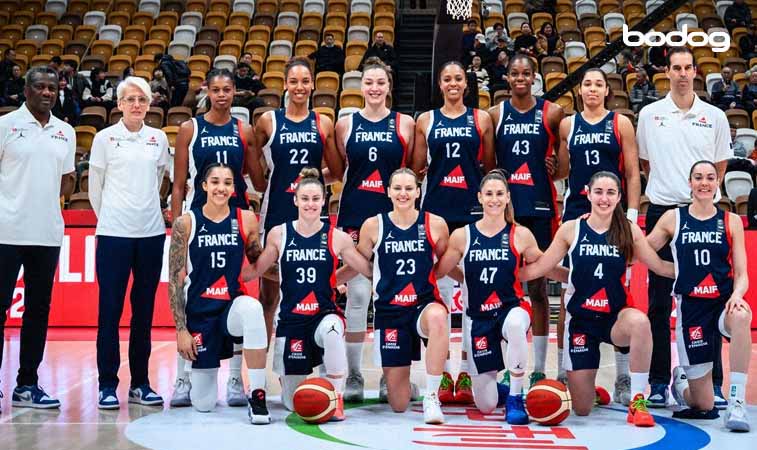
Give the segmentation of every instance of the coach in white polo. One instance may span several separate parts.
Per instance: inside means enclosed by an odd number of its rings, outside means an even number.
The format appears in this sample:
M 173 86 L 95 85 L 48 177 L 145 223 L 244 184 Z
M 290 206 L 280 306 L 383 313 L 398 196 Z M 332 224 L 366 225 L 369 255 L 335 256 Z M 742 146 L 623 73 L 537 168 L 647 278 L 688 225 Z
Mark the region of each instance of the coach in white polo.
M 93 141 L 89 162 L 90 178 L 89 197 L 98 219 L 97 227 L 96 268 L 99 290 L 97 353 L 99 380 L 98 407 L 102 409 L 116 409 L 120 407 L 116 391 L 119 382 L 118 373 L 121 362 L 119 343 L 119 325 L 130 275 L 133 279 L 130 293 L 131 315 L 129 345 L 129 362 L 130 376 L 129 403 L 148 405 L 160 405 L 164 400 L 151 389 L 148 377 L 148 364 L 151 351 L 151 330 L 156 292 L 160 279 L 166 230 L 160 207 L 159 189 L 169 162 L 167 137 L 162 130 L 148 126 L 143 122 L 153 97 L 149 85 L 141 77 L 127 77 L 117 87 L 117 107 L 124 115 L 119 122 L 97 133 Z
M 668 50 L 666 73 L 670 81 L 670 93 L 664 98 L 643 108 L 639 114 L 637 132 L 639 151 L 642 167 L 648 178 L 645 194 L 651 202 L 646 217 L 646 230 L 650 232 L 665 211 L 692 202 L 688 178 L 690 169 L 694 163 L 700 160 L 709 160 L 716 164 L 720 179 L 723 179 L 728 159 L 732 157 L 730 130 L 726 115 L 719 109 L 699 99 L 693 88 L 696 68 L 692 51 L 685 47 L 673 47 Z M 653 350 L 649 381 L 651 385 L 650 406 L 664 407 L 671 375 L 670 328 L 672 279 L 660 277 L 650 272 L 648 289 L 649 299 L 648 315 L 651 323 L 653 338 Z M 664 260 L 672 261 L 671 249 L 666 245 L 659 253 Z M 713 373 L 713 379 L 717 383 L 717 368 Z
M 59 408 L 60 402 L 46 394 L 38 384 L 38 368 L 42 361 L 46 339 L 53 284 L 64 233 L 64 224 L 61 211 L 60 195 L 63 175 L 74 171 L 76 136 L 73 127 L 50 114 L 58 95 L 58 74 L 48 67 L 36 67 L 26 72 L 24 93 L 27 101 L 16 110 L 0 118 L 0 339 L 3 339 L 6 314 L 12 300 L 17 277 L 22 264 L 24 271 L 24 310 L 20 341 L 20 365 L 17 378 L 17 385 L 12 394 L 13 407 Z M 2 362 L 2 349 L 4 341 L 0 341 L 0 365 Z

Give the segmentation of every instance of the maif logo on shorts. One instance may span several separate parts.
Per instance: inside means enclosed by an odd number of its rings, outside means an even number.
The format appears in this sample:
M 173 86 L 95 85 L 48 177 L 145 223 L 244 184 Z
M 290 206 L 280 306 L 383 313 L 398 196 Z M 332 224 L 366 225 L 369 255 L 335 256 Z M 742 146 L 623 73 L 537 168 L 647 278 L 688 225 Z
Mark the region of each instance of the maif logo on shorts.
M 302 353 L 303 351 L 303 340 L 299 339 L 292 339 L 290 342 L 290 352 L 293 353 Z

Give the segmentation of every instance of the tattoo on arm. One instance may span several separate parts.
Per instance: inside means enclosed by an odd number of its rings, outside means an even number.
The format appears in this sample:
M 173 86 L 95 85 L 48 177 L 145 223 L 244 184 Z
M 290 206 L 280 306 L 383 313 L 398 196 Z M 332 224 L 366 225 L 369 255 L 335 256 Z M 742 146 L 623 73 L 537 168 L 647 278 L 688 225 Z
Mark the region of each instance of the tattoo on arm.
M 184 283 L 182 278 L 182 274 L 186 266 L 187 250 L 187 232 L 184 218 L 180 218 L 176 220 L 172 229 L 170 249 L 169 250 L 169 297 L 170 305 L 175 323 L 176 331 L 186 330 L 186 317 L 185 310 L 186 300 L 183 287 Z
M 262 251 L 257 234 L 258 233 L 251 233 L 248 237 L 248 242 L 246 250 L 245 249 L 247 259 L 250 264 L 254 264 L 258 259 Z

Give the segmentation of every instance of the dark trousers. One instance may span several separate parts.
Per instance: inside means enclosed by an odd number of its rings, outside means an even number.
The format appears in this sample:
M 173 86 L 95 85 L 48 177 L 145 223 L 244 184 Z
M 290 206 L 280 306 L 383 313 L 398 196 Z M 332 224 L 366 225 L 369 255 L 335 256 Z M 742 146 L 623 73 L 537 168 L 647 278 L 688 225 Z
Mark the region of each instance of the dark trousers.
M 165 234 L 153 237 L 143 238 L 128 238 L 104 236 L 98 236 L 96 252 L 96 270 L 99 288 L 98 332 L 97 339 L 97 359 L 100 389 L 117 387 L 119 381 L 117 374 L 120 366 L 119 323 L 122 315 L 126 291 L 130 275 L 133 275 L 130 299 L 132 314 L 130 325 L 129 352 L 129 362 L 132 388 L 148 384 L 148 363 L 151 351 L 151 330 L 156 290 L 160 279 Z
M 648 272 L 648 296 L 649 300 L 648 315 L 650 321 L 653 340 L 653 347 L 649 379 L 650 384 L 669 384 L 671 376 L 670 327 L 670 319 L 672 307 L 672 298 L 671 294 L 674 280 L 656 275 L 653 271 Z M 665 212 L 677 207 L 651 204 L 648 209 L 646 216 L 646 230 L 647 234 L 651 233 L 658 221 Z M 721 355 L 722 339 L 716 339 L 716 344 L 712 350 L 715 352 L 712 377 L 715 385 L 722 385 L 722 359 Z M 673 261 L 671 248 L 667 244 L 657 252 L 661 259 L 668 261 Z
M 16 383 L 21 386 L 38 384 L 37 370 L 43 358 L 47 333 L 53 283 L 59 257 L 60 247 L 13 245 L 0 244 L 0 340 L 0 366 L 3 359 L 4 328 L 6 319 L 6 313 L 11 304 L 18 274 L 22 264 L 24 268 L 24 308 L 20 340 L 20 365 Z

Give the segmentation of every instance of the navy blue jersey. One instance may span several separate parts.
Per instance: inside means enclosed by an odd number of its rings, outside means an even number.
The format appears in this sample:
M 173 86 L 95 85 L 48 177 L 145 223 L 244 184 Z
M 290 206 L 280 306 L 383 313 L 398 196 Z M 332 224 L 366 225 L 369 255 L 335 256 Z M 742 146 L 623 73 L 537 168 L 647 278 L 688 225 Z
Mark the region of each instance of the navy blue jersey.
M 551 177 L 547 172 L 545 158 L 553 156 L 555 138 L 546 121 L 547 113 L 550 103 L 542 99 L 536 99 L 536 106 L 523 114 L 513 107 L 509 100 L 500 104 L 499 110 L 500 116 L 496 132 L 496 149 L 497 165 L 509 174 L 510 193 L 516 217 L 538 217 L 551 218 L 555 216 L 556 206 L 556 191 Z
M 568 253 L 569 261 L 569 282 L 566 297 L 566 308 L 570 315 L 575 318 L 592 319 L 615 317 L 621 309 L 630 303 L 630 294 L 627 290 L 625 280 L 627 263 L 625 256 L 618 247 L 607 242 L 607 232 L 597 234 L 584 219 L 578 219 L 575 226 L 576 232 Z
M 185 280 L 186 308 L 188 315 L 208 316 L 220 313 L 237 296 L 246 294 L 244 286 L 241 281 L 240 274 L 245 256 L 245 244 L 246 235 L 243 229 L 243 222 L 240 209 L 231 208 L 229 215 L 223 221 L 215 222 L 205 217 L 201 208 L 193 208 L 188 213 L 191 220 L 191 232 L 188 244 L 187 273 Z
M 232 168 L 234 175 L 234 192 L 229 201 L 230 206 L 249 210 L 249 203 L 246 195 L 247 187 L 243 175 L 245 156 L 248 145 L 242 132 L 242 121 L 233 118 L 228 122 L 221 126 L 214 125 L 206 120 L 202 114 L 197 117 L 192 119 L 194 128 L 193 135 L 188 147 L 189 151 L 189 164 L 188 181 L 192 188 L 189 193 L 186 201 L 187 209 L 202 207 L 206 201 L 206 194 L 202 187 L 202 178 L 208 165 L 215 163 L 222 163 Z
M 430 234 L 430 223 L 429 214 L 420 212 L 414 224 L 406 229 L 399 228 L 392 221 L 387 212 L 378 216 L 379 226 L 378 239 L 374 247 L 373 275 L 374 307 L 376 312 L 375 327 L 382 328 L 386 321 L 405 315 L 410 308 L 420 304 L 440 300 L 433 269 L 434 263 L 434 243 Z
M 367 218 L 392 210 L 392 203 L 386 194 L 391 174 L 397 169 L 404 166 L 407 145 L 400 133 L 400 113 L 391 112 L 383 119 L 376 122 L 369 121 L 358 112 L 349 116 L 349 129 L 345 144 L 347 163 L 344 179 L 344 188 L 342 192 L 339 208 L 337 226 L 344 228 L 359 229 Z
M 733 290 L 733 275 L 731 234 L 729 228 L 729 214 L 719 208 L 713 217 L 701 221 L 689 213 L 688 206 L 676 209 L 676 232 L 670 244 L 676 271 L 676 278 L 672 293 L 688 297 L 707 299 L 729 298 Z
M 277 109 L 271 114 L 273 131 L 268 141 L 262 149 L 270 172 L 268 186 L 265 193 L 261 214 L 261 221 L 265 230 L 286 222 L 296 220 L 298 215 L 297 209 L 293 202 L 293 198 L 298 184 L 300 171 L 306 167 L 321 168 L 323 153 L 326 137 L 321 130 L 319 115 L 312 111 L 307 118 L 299 122 L 295 122 L 285 117 L 285 109 Z
M 448 222 L 459 223 L 470 223 L 476 220 L 472 210 L 481 210 L 476 196 L 482 176 L 479 164 L 483 151 L 483 143 L 478 116 L 478 109 L 467 108 L 465 113 L 454 119 L 444 116 L 439 109 L 429 112 L 429 125 L 426 131 L 428 171 L 423 183 L 423 192 L 422 209 L 440 216 Z
M 465 276 L 463 288 L 467 301 L 466 313 L 469 317 L 477 319 L 495 318 L 499 312 L 509 310 L 509 306 L 520 303 L 523 296 L 521 284 L 518 278 L 518 271 L 520 264 L 520 255 L 514 245 L 516 224 L 509 224 L 493 236 L 489 238 L 479 231 L 475 223 L 466 226 L 466 247 L 462 260 L 463 269 Z
M 622 184 L 624 180 L 624 167 L 620 133 L 617 122 L 619 115 L 613 112 L 609 112 L 606 116 L 596 124 L 591 124 L 584 120 L 581 113 L 571 116 L 571 129 L 567 140 L 570 159 L 570 170 L 568 180 L 568 188 L 565 195 L 563 221 L 572 220 L 590 211 L 591 207 L 586 195 L 585 188 L 593 175 L 600 171 L 608 171 L 618 176 Z
M 339 311 L 335 301 L 336 273 L 338 259 L 333 250 L 333 228 L 325 222 L 320 231 L 309 237 L 304 237 L 295 230 L 294 222 L 286 222 L 283 229 L 279 259 L 280 304 L 278 316 L 278 328 L 303 326 L 315 316 L 320 316 L 325 313 Z

